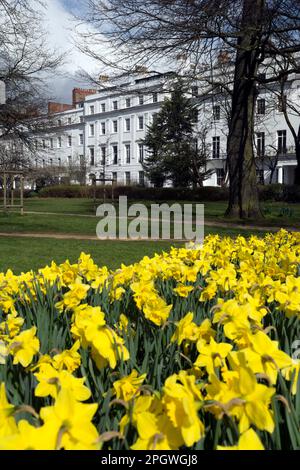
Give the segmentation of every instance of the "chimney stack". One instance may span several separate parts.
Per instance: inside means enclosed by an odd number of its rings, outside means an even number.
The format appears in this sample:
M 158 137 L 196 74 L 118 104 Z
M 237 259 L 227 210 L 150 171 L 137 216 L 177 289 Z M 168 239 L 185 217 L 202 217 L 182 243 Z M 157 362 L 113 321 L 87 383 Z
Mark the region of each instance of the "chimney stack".
M 60 103 L 54 102 L 48 102 L 48 114 L 53 114 L 62 112 L 73 109 L 73 106 L 69 104 Z
M 73 107 L 76 107 L 76 105 L 84 101 L 86 97 L 87 96 L 92 95 L 97 93 L 98 92 L 94 89 L 89 89 L 75 88 L 74 87 L 72 97 L 73 95 L 72 103 L 73 101 Z

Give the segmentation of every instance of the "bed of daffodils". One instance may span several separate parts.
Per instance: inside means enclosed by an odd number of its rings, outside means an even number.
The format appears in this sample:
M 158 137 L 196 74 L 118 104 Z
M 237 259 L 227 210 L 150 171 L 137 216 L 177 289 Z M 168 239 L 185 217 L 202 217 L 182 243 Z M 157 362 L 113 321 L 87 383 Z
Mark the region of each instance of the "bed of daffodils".
M 300 234 L 283 231 L 262 239 L 257 237 L 232 239 L 209 235 L 201 247 L 175 249 L 112 272 L 105 267 L 98 267 L 88 255 L 82 253 L 77 264 L 52 264 L 35 273 L 29 272 L 18 276 L 9 271 L 0 275 L 0 449 L 94 450 L 109 449 L 159 450 L 200 449 L 300 449 L 300 362 L 297 357 L 297 350 L 300 346 Z

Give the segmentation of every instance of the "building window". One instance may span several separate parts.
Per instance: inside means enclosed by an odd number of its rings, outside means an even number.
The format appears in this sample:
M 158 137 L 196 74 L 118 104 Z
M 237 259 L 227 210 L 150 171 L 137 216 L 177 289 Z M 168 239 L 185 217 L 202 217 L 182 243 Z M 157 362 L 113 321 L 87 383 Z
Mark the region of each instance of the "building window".
M 68 147 L 71 147 L 72 145 L 72 136 L 68 136 Z
M 192 89 L 192 97 L 198 97 L 199 91 L 197 86 L 193 86 Z
M 101 147 L 101 165 L 104 166 L 105 166 L 106 162 L 106 147 Z
M 139 116 L 138 119 L 138 128 L 139 130 L 143 130 L 144 128 L 144 118 L 143 116 Z
M 106 110 L 106 104 L 105 103 L 101 103 L 101 111 L 103 114 Z
M 84 117 L 82 116 L 80 116 L 80 123 L 83 123 L 84 121 Z
M 112 122 L 113 126 L 113 132 L 116 133 L 118 132 L 118 121 L 116 120 Z
M 113 172 L 112 174 L 112 178 L 114 182 L 117 182 L 117 172 Z
M 278 99 L 278 112 L 282 112 L 286 111 L 287 101 L 287 95 L 282 95 L 284 96 L 279 96 Z
M 130 131 L 130 119 L 128 118 L 126 119 L 125 120 L 125 131 L 128 132 Z
M 113 153 L 113 163 L 114 165 L 118 164 L 118 147 L 119 146 L 115 145 L 112 147 Z
M 42 159 L 42 166 L 44 169 L 45 165 L 45 159 Z
M 265 113 L 265 99 L 258 99 L 257 102 L 257 114 L 262 115 L 266 114 Z
M 145 175 L 144 171 L 139 171 L 139 184 L 142 186 L 144 186 L 145 182 Z
M 126 144 L 125 147 L 126 160 L 126 164 L 130 164 L 131 160 L 131 148 L 130 144 Z
M 213 138 L 212 153 L 212 157 L 215 159 L 219 159 L 220 157 L 220 137 L 218 136 L 214 137 Z
M 54 139 L 52 138 L 50 138 L 50 148 L 53 149 L 54 147 Z
M 125 181 L 126 185 L 130 185 L 131 180 L 131 176 L 130 172 L 125 172 Z
M 217 184 L 218 186 L 222 186 L 224 184 L 225 176 L 225 172 L 223 168 L 222 169 L 218 169 L 216 170 L 217 180 Z
M 61 148 L 62 146 L 62 137 L 58 137 L 57 144 L 58 148 Z
M 139 161 L 141 164 L 144 160 L 144 145 L 140 143 L 141 144 L 138 144 L 139 157 Z
M 90 147 L 92 148 L 89 148 L 90 160 L 90 165 L 93 166 L 95 165 L 95 151 L 94 147 Z
M 49 161 L 51 167 L 52 165 L 53 167 L 53 160 L 51 157 Z
M 46 142 L 43 138 L 42 143 L 42 148 L 45 149 L 46 147 Z
M 143 105 L 144 103 L 144 96 L 142 95 L 140 96 L 139 97 L 139 105 Z
M 278 138 L 278 153 L 281 154 L 285 154 L 286 152 L 287 137 L 287 133 L 286 130 L 281 130 L 277 132 Z
M 79 134 L 79 144 L 82 145 L 83 145 L 83 134 Z
M 62 124 L 62 122 L 60 118 L 57 122 L 57 125 L 60 127 Z
M 101 124 L 101 134 L 104 135 L 106 134 L 106 124 L 107 123 L 103 122 Z
M 159 93 L 155 92 L 152 94 L 153 102 L 153 103 L 157 103 L 158 101 L 158 94 Z
M 71 125 L 72 123 L 72 122 L 71 118 L 68 118 L 68 125 Z
M 68 156 L 68 163 L 70 167 L 72 163 L 72 157 L 70 156 Z
M 95 113 L 95 106 L 93 105 L 91 106 L 90 107 L 90 115 L 94 115 Z
M 265 153 L 265 133 L 263 132 L 258 132 L 257 135 L 257 155 L 260 157 L 264 157 Z
M 213 105 L 213 120 L 215 121 L 219 121 L 220 119 L 220 115 L 221 109 L 219 105 L 215 105 L 214 107 Z
M 90 124 L 89 129 L 89 135 L 90 137 L 94 137 L 95 135 L 95 126 L 94 124 Z
M 126 108 L 130 108 L 131 106 L 131 99 L 130 98 L 126 98 Z
M 61 163 L 61 159 L 59 156 L 58 161 L 58 166 L 61 167 L 62 166 Z
M 113 110 L 118 110 L 118 101 L 113 101 Z

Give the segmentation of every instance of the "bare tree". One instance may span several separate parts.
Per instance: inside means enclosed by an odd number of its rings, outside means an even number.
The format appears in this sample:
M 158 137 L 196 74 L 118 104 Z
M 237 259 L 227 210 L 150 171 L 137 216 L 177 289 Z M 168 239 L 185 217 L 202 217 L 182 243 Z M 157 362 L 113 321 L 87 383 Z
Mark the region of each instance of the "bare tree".
M 87 18 L 98 31 L 87 33 L 85 44 L 96 46 L 100 30 L 102 51 L 105 40 L 114 48 L 115 54 L 113 62 L 123 63 L 122 68 L 148 64 L 152 65 L 163 58 L 172 60 L 180 54 L 186 55 L 193 65 L 194 73 L 198 78 L 201 65 L 207 60 L 216 59 L 222 50 L 227 50 L 234 55 L 233 72 L 232 103 L 228 141 L 228 166 L 230 181 L 230 195 L 227 216 L 254 217 L 261 216 L 258 197 L 256 170 L 253 145 L 254 123 L 254 110 L 257 94 L 257 84 L 277 82 L 282 76 L 280 70 L 264 78 L 260 74 L 260 67 L 275 57 L 279 60 L 300 50 L 300 0 L 104 0 L 89 0 L 90 10 Z M 293 63 L 286 72 L 287 76 L 298 68 L 298 63 Z M 108 66 L 107 59 L 100 54 L 98 58 Z
M 36 135 L 47 128 L 50 123 L 46 113 L 47 96 L 46 81 L 50 74 L 55 72 L 64 58 L 55 51 L 51 51 L 47 45 L 47 33 L 43 30 L 42 19 L 43 3 L 39 0 L 0 0 L 0 81 L 5 84 L 6 92 L 6 98 L 0 106 L 0 145 L 4 156 L 13 140 L 15 149 L 22 148 L 19 154 L 19 161 L 17 161 L 17 153 L 11 160 L 12 164 L 23 167 L 27 165 L 25 148 L 30 152 L 34 152 Z

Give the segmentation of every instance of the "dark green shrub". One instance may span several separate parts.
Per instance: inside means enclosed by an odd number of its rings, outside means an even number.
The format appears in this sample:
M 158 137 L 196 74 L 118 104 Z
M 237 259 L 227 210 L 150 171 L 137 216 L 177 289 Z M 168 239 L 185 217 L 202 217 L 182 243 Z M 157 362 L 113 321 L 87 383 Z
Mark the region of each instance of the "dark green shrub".
M 259 196 L 261 201 L 281 201 L 283 200 L 284 192 L 284 186 L 280 184 L 271 184 L 269 185 L 259 186 Z
M 283 199 L 285 202 L 294 203 L 300 202 L 300 186 L 294 185 L 287 185 L 289 186 L 284 186 L 283 191 Z
M 180 200 L 204 202 L 207 201 L 226 201 L 228 198 L 228 188 L 210 187 L 205 187 L 193 189 L 189 188 L 155 188 L 136 186 L 131 185 L 127 186 L 118 185 L 114 187 L 114 197 L 117 198 L 122 195 L 126 196 L 131 200 L 175 201 Z M 39 192 L 40 197 L 45 197 L 88 198 L 94 197 L 94 188 L 91 186 L 69 185 L 60 185 L 58 186 L 49 186 L 41 189 Z M 104 187 L 100 185 L 96 187 L 96 195 L 97 199 L 102 199 L 104 195 Z M 105 186 L 106 197 L 110 200 L 112 193 L 112 189 L 110 185 Z

